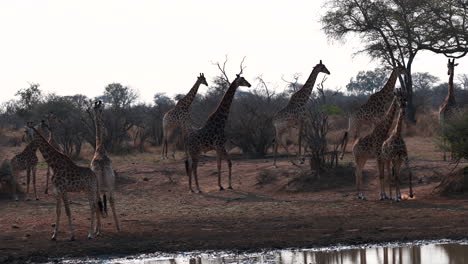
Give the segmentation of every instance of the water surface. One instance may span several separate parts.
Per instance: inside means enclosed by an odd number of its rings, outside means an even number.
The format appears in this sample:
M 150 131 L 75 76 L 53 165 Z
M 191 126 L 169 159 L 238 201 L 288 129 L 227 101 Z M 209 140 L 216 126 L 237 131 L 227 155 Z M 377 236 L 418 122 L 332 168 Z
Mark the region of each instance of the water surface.
M 379 245 L 345 246 L 340 246 L 324 248 L 275 250 L 252 253 L 243 253 L 221 252 L 214 251 L 171 254 L 158 253 L 141 255 L 129 256 L 121 258 L 84 259 L 60 260 L 66 263 L 92 263 L 115 264 L 213 264 L 236 263 L 295 264 L 408 264 L 432 263 L 437 264 L 458 264 L 468 263 L 468 241 L 419 241 L 412 243 Z

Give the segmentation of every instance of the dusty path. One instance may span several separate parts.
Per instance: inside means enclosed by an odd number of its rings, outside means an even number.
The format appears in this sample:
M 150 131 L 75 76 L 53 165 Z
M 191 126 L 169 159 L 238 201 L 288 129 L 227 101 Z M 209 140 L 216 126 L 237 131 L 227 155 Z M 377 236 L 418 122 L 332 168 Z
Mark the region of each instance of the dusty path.
M 397 203 L 386 201 L 377 201 L 377 184 L 375 176 L 375 162 L 370 162 L 366 167 L 369 201 L 355 200 L 352 174 L 342 187 L 329 187 L 322 191 L 290 192 L 284 190 L 284 186 L 297 169 L 282 161 L 276 170 L 271 167 L 271 160 L 238 160 L 233 163 L 234 191 L 218 191 L 216 187 L 216 163 L 210 160 L 200 167 L 200 177 L 203 194 L 189 194 L 182 162 L 176 161 L 160 162 L 155 158 L 158 154 L 114 158 L 120 181 L 117 204 L 124 231 L 116 233 L 111 217 L 104 219 L 102 236 L 89 242 L 86 238 L 89 225 L 89 210 L 83 195 L 72 195 L 72 214 L 76 228 L 77 241 L 70 242 L 65 216 L 62 221 L 58 242 L 50 241 L 52 226 L 55 220 L 55 202 L 52 196 L 43 195 L 45 168 L 38 169 L 41 201 L 24 201 L 15 202 L 8 199 L 0 199 L 0 262 L 22 262 L 26 259 L 41 261 L 47 257 L 68 256 L 82 256 L 108 254 L 116 255 L 160 251 L 170 251 L 204 249 L 244 249 L 288 247 L 309 247 L 341 243 L 352 244 L 375 242 L 445 238 L 468 238 L 468 196 L 447 198 L 431 195 L 438 174 L 448 171 L 447 163 L 436 160 L 433 147 L 429 146 L 412 156 L 412 166 L 419 182 L 415 190 L 417 199 Z M 278 180 L 259 186 L 256 176 L 263 171 L 274 172 Z M 408 144 L 427 146 L 425 139 L 411 139 Z

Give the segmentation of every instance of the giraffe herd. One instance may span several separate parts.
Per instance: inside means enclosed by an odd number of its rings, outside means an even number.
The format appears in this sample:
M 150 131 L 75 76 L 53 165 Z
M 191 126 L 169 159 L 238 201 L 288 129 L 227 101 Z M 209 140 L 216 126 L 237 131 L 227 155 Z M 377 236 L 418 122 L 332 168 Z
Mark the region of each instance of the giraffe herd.
M 59 229 L 62 201 L 68 220 L 71 241 L 75 238 L 68 193 L 73 192 L 84 192 L 90 205 L 90 229 L 88 235 L 89 240 L 100 234 L 101 217 L 107 217 L 107 197 L 109 201 L 117 231 L 121 230 L 115 203 L 115 176 L 112 164 L 104 146 L 103 103 L 97 100 L 93 106 L 94 114 L 96 144 L 94 156 L 89 167 L 79 166 L 60 150 L 54 136 L 58 120 L 52 112 L 47 117 L 47 124 L 44 120 L 37 126 L 31 122 L 27 123 L 24 138 L 27 144 L 23 151 L 12 158 L 10 162 L 13 175 L 13 199 L 18 200 L 15 185 L 20 172 L 26 171 L 28 194 L 31 175 L 32 177 L 34 196 L 37 201 L 36 176 L 38 161 L 36 154 L 38 149 L 48 166 L 46 191 L 47 195 L 50 170 L 52 170 L 51 182 L 56 200 L 56 222 L 51 239 L 56 240 Z M 356 180 L 357 198 L 365 201 L 366 197 L 362 190 L 362 172 L 367 161 L 372 158 L 377 161 L 380 186 L 379 199 L 392 199 L 392 186 L 395 186 L 395 201 L 401 201 L 399 181 L 400 168 L 404 165 L 409 169 L 409 162 L 407 148 L 401 133 L 405 114 L 406 104 L 405 92 L 395 88 L 396 80 L 407 72 L 403 66 L 397 66 L 392 71 L 388 80 L 382 89 L 369 97 L 368 101 L 349 117 L 349 126 L 343 137 L 341 150 L 343 158 L 350 135 L 355 136 L 352 152 L 356 168 L 355 174 Z M 250 83 L 243 77 L 240 72 L 230 84 L 216 109 L 201 128 L 195 128 L 191 122 L 190 108 L 201 84 L 208 86 L 204 74 L 200 74 L 192 88 L 163 118 L 163 136 L 162 158 L 167 160 L 169 143 L 177 128 L 181 130 L 186 157 L 184 161 L 190 192 L 194 192 L 192 185 L 192 177 L 195 182 L 196 192 L 201 192 L 198 180 L 197 168 L 201 154 L 208 151 L 216 151 L 218 184 L 219 190 L 224 190 L 221 181 L 221 169 L 222 159 L 226 160 L 228 168 L 228 189 L 232 189 L 232 162 L 225 146 L 226 141 L 225 128 L 234 96 L 239 86 L 250 87 Z M 287 105 L 273 117 L 273 126 L 275 130 L 275 138 L 273 150 L 273 166 L 276 167 L 276 158 L 279 145 L 283 146 L 289 156 L 286 140 L 291 130 L 296 130 L 297 142 L 299 146 L 297 156 L 301 156 L 301 139 L 306 110 L 305 106 L 309 99 L 319 73 L 331 74 L 321 60 L 313 69 L 304 86 L 292 95 Z M 448 67 L 449 80 L 448 95 L 440 109 L 440 120 L 441 124 L 451 118 L 456 106 L 453 91 L 453 75 L 455 64 L 454 60 L 449 60 Z M 370 133 L 364 136 L 359 136 L 360 129 L 365 123 L 372 126 Z M 410 170 L 410 196 L 413 196 L 411 181 L 412 174 Z M 175 149 L 171 155 L 175 158 Z M 385 194 L 388 186 L 389 195 Z

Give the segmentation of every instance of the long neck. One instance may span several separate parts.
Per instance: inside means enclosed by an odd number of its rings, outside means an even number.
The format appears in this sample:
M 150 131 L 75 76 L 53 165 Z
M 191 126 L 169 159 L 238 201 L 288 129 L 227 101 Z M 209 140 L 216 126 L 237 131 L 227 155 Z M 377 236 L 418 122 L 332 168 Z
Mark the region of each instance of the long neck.
M 95 119 L 96 137 L 96 151 L 105 151 L 102 138 L 103 138 L 103 130 L 102 113 L 101 113 L 97 111 L 95 113 Z
M 399 70 L 398 69 L 394 69 L 391 74 L 389 78 L 384 86 L 381 91 L 387 93 L 392 93 L 394 89 L 396 82 L 396 81 L 398 77 Z
M 314 68 L 309 76 L 307 80 L 301 89 L 292 95 L 288 105 L 291 105 L 302 106 L 306 104 L 310 96 L 312 91 L 315 84 L 316 79 L 318 75 L 319 71 L 317 68 Z
M 197 79 L 197 80 L 191 89 L 183 98 L 179 100 L 176 106 L 177 107 L 185 108 L 189 108 L 194 100 L 199 88 L 201 84 L 201 81 Z
M 72 162 L 71 161 L 68 157 L 57 150 L 52 146 L 49 143 L 37 130 L 33 128 L 34 132 L 34 141 L 36 145 L 37 143 L 38 148 L 48 165 L 53 169 L 61 167 L 66 163 Z
M 405 114 L 405 109 L 403 108 L 401 108 L 399 112 L 398 119 L 397 123 L 392 133 L 395 136 L 400 136 L 401 134 L 402 127 Z
M 207 123 L 216 121 L 218 126 L 219 125 L 224 127 L 224 126 L 228 116 L 233 99 L 233 98 L 238 87 L 236 80 L 234 80 L 229 87 L 223 97 L 217 108 L 214 113 L 209 116 Z
M 25 150 L 24 148 L 23 152 L 33 152 L 35 153 L 37 151 L 38 147 L 37 143 L 36 145 L 35 142 L 31 141 L 33 142 L 30 142 L 30 143 L 26 145 Z
M 393 123 L 397 108 L 397 99 L 395 96 L 391 104 L 391 105 L 387 111 L 384 118 L 381 122 L 381 123 L 376 126 L 376 128 L 380 129 L 385 133 L 383 134 L 388 135 L 388 131 L 390 131 L 390 129 Z
M 448 93 L 446 99 L 446 100 L 450 102 L 454 102 L 455 101 L 454 92 L 454 85 L 453 81 L 454 77 L 454 68 L 452 68 L 450 72 L 449 80 L 448 85 Z

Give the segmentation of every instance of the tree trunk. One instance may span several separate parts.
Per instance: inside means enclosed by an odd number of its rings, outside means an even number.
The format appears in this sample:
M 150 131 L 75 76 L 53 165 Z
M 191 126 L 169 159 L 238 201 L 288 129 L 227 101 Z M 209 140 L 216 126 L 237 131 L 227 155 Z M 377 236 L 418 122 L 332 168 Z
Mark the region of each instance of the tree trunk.
M 407 121 L 411 122 L 411 123 L 415 124 L 417 121 L 415 117 L 416 113 L 416 107 L 414 106 L 413 97 L 413 83 L 411 75 L 409 72 L 409 76 L 405 79 L 405 84 L 407 96 L 407 108 L 406 115 Z

